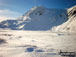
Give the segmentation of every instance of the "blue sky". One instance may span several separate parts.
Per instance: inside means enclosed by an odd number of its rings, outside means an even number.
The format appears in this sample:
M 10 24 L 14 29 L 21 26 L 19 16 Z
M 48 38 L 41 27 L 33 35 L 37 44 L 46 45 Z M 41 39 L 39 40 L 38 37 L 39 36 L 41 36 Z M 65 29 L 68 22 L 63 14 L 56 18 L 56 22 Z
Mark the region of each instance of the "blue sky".
M 44 6 L 48 8 L 56 8 L 63 9 L 71 7 L 75 5 L 76 5 L 76 0 L 0 0 L 0 19 L 12 18 L 16 18 L 20 16 L 26 12 L 31 8 L 34 6 L 39 6 L 40 5 Z

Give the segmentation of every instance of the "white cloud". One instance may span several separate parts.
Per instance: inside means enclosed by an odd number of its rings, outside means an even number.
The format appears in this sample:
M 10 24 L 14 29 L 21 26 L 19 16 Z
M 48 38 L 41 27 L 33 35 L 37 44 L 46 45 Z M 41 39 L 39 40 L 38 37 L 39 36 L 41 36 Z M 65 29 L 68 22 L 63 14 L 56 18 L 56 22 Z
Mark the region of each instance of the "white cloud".
M 19 17 L 20 15 L 21 17 L 21 13 L 15 11 L 7 10 L 0 10 L 0 21 L 2 21 L 8 19 L 14 19 Z

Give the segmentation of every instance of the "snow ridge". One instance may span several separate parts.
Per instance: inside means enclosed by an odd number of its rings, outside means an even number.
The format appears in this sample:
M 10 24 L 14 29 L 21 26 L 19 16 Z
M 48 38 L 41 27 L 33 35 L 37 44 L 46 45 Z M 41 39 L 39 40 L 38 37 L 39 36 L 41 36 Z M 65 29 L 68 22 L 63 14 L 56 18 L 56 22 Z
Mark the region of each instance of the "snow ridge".
M 70 7 L 67 11 L 68 15 L 68 20 L 64 23 L 56 27 L 52 28 L 53 30 L 57 31 L 61 31 L 65 32 L 63 31 L 68 32 L 76 32 L 76 6 L 75 6 L 71 8 Z

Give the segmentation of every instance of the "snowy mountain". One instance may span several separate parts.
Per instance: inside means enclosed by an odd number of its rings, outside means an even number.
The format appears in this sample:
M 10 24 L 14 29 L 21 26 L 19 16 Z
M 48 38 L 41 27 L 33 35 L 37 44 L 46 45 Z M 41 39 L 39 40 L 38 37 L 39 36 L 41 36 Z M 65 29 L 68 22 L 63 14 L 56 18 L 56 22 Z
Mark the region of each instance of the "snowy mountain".
M 67 11 L 68 15 L 68 21 L 67 21 L 61 25 L 58 26 L 53 28 L 53 30 L 58 31 L 59 31 L 72 32 L 76 32 L 76 6 L 75 6 L 71 8 L 70 7 Z
M 65 22 L 65 20 L 66 22 L 68 18 L 67 17 L 67 11 L 63 9 L 49 9 L 42 6 L 36 6 L 32 8 L 28 11 L 28 12 L 23 15 L 15 20 L 7 20 L 0 23 L 0 28 L 7 28 L 15 30 L 50 30 L 53 26 L 57 26 Z
M 74 57 L 76 53 L 76 33 L 68 32 L 63 32 L 62 31 L 76 31 L 76 6 L 73 7 L 66 10 L 58 9 L 49 9 L 42 6 L 36 6 L 31 9 L 26 13 L 20 17 L 15 20 L 6 20 L 0 23 L 0 57 L 68 57 L 66 56 L 70 57 Z M 50 32 L 51 28 L 54 32 Z M 27 30 L 32 30 L 30 31 L 25 31 Z M 47 31 L 44 30 L 49 30 L 49 31 Z M 35 30 L 37 31 L 33 31 L 34 30 Z M 45 31 L 41 31 L 42 30 L 43 30 Z M 61 31 L 61 32 L 58 32 L 59 31 Z M 40 30 L 40 31 L 39 31 L 37 30 Z M 57 31 L 57 32 L 56 32 L 54 31 Z M 1 29 L 2 28 L 4 29 Z M 11 29 L 13 30 L 10 30 Z M 22 30 L 24 31 L 21 31 Z

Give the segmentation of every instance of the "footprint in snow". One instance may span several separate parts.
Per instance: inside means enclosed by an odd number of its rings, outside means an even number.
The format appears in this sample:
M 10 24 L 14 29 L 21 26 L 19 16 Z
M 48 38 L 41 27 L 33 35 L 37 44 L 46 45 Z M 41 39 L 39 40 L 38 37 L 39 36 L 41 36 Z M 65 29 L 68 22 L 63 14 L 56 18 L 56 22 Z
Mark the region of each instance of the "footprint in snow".
M 27 48 L 25 52 L 33 52 L 34 50 L 34 48 L 30 47 L 31 48 Z

